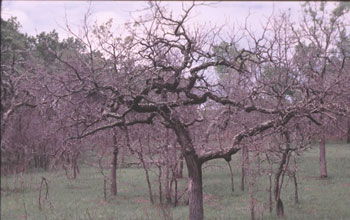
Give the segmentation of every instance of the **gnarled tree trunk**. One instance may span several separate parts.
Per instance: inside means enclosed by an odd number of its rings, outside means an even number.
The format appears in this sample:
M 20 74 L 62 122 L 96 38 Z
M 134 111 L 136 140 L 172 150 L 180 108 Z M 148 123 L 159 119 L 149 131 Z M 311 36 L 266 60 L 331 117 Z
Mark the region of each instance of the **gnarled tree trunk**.
M 199 159 L 192 144 L 189 132 L 186 127 L 182 124 L 178 118 L 173 117 L 173 128 L 176 134 L 179 144 L 180 144 L 182 153 L 185 159 L 188 171 L 189 179 L 188 187 L 189 197 L 189 220 L 204 220 L 203 201 L 202 176 L 202 163 Z
M 196 155 L 190 154 L 188 154 L 184 156 L 188 170 L 189 178 L 188 188 L 189 194 L 189 219 L 192 220 L 201 220 L 204 218 L 203 205 L 203 199 L 202 178 L 202 165 L 199 161 Z

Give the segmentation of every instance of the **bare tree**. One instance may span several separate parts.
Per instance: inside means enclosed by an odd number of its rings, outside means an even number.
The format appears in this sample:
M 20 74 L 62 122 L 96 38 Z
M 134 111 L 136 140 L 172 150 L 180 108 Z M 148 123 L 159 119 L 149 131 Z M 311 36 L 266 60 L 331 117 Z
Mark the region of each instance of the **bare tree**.
M 69 139 L 83 138 L 93 134 L 117 127 L 125 127 L 146 124 L 159 123 L 175 135 L 188 169 L 189 219 L 204 219 L 203 204 L 202 167 L 205 162 L 215 159 L 229 160 L 240 148 L 240 144 L 249 139 L 274 133 L 284 134 L 286 141 L 279 169 L 275 177 L 275 199 L 278 204 L 277 212 L 282 214 L 280 195 L 280 181 L 290 154 L 290 140 L 284 131 L 287 125 L 295 120 L 306 119 L 316 124 L 320 124 L 314 116 L 330 117 L 334 114 L 345 115 L 348 110 L 332 100 L 340 92 L 334 88 L 340 85 L 346 85 L 349 81 L 342 68 L 335 69 L 337 74 L 332 75 L 325 85 L 320 82 L 319 67 L 328 68 L 326 64 L 311 68 L 306 64 L 319 60 L 320 54 L 310 54 L 311 58 L 306 60 L 299 58 L 306 50 L 302 42 L 304 38 L 291 22 L 288 14 L 282 14 L 279 18 L 270 19 L 259 36 L 247 28 L 241 30 L 245 38 L 247 46 L 241 47 L 237 33 L 222 46 L 223 52 L 216 50 L 222 38 L 218 29 L 207 29 L 202 27 L 189 25 L 190 13 L 195 4 L 183 9 L 182 15 L 175 17 L 159 4 L 151 2 L 148 15 L 126 26 L 128 37 L 115 36 L 109 31 L 110 23 L 90 29 L 86 21 L 81 36 L 74 35 L 84 47 L 81 52 L 73 55 L 52 52 L 55 56 L 66 68 L 65 79 L 58 82 L 63 101 L 69 101 L 69 97 L 83 97 L 81 104 L 87 100 L 93 100 L 94 105 L 83 114 L 77 114 L 71 119 L 80 125 L 80 134 Z M 199 133 L 201 125 L 210 125 L 210 121 L 217 121 L 217 126 L 226 126 L 228 121 L 232 129 L 228 137 L 228 143 L 219 147 L 214 146 L 215 135 L 211 131 Z M 230 70 L 229 75 L 236 74 L 241 76 L 235 83 L 227 85 L 209 78 L 215 67 L 224 67 Z M 215 117 L 226 110 L 229 116 L 225 121 L 218 121 Z M 237 52 L 229 53 L 231 47 Z M 329 57 L 320 59 L 328 62 Z M 345 62 L 347 58 L 335 62 Z M 163 145 L 166 153 L 168 145 Z M 210 110 L 212 114 L 203 114 Z M 241 81 L 245 86 L 240 86 Z

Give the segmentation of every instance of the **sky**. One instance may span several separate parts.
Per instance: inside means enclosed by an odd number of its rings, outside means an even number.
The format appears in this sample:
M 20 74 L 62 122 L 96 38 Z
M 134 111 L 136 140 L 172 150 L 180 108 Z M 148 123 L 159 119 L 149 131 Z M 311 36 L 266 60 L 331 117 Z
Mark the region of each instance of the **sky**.
M 1 17 L 7 19 L 12 16 L 17 17 L 22 26 L 21 31 L 33 36 L 44 31 L 48 32 L 54 29 L 58 32 L 61 38 L 65 38 L 68 34 L 64 29 L 65 26 L 66 16 L 69 24 L 73 27 L 77 27 L 82 24 L 85 14 L 90 6 L 92 12 L 91 21 L 104 22 L 111 18 L 118 28 L 133 17 L 137 17 L 147 5 L 147 1 L 12 1 L 8 0 L 2 2 L 2 8 Z M 220 25 L 225 24 L 233 25 L 238 27 L 243 25 L 248 14 L 251 14 L 248 20 L 249 26 L 253 29 L 259 29 L 262 22 L 266 21 L 267 17 L 273 13 L 277 14 L 282 11 L 290 10 L 293 18 L 297 19 L 300 15 L 302 2 L 294 2 L 290 1 L 282 2 L 272 1 L 274 2 L 260 1 L 255 2 L 249 1 L 226 1 L 222 2 L 217 1 L 213 2 L 204 2 L 209 6 L 201 6 L 195 9 L 193 15 L 191 22 L 202 24 Z M 175 14 L 181 10 L 181 1 L 162 2 L 168 10 L 172 10 Z M 189 2 L 184 3 L 189 5 Z

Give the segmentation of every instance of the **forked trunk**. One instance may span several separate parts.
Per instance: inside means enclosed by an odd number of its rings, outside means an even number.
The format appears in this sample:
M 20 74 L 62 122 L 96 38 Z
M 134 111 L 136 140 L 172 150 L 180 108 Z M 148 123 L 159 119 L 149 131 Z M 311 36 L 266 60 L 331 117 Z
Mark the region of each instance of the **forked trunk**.
M 324 134 L 323 134 L 320 141 L 320 178 L 322 179 L 327 178 L 327 173 L 326 156 L 325 142 L 325 138 Z

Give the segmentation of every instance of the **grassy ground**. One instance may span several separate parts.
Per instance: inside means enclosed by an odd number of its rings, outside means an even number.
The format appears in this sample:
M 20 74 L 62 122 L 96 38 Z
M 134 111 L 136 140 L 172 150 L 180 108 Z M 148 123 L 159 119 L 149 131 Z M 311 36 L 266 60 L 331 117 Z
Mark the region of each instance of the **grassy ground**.
M 85 167 L 81 169 L 81 174 L 77 180 L 67 180 L 63 172 L 49 173 L 43 172 L 24 175 L 24 187 L 16 190 L 19 186 L 20 180 L 13 177 L 1 177 L 1 219 L 5 220 L 20 219 L 31 219 L 35 220 L 46 219 L 152 219 L 165 219 L 162 210 L 158 205 L 151 206 L 148 201 L 147 185 L 145 183 L 145 177 L 142 169 L 132 168 L 118 169 L 118 194 L 116 198 L 109 197 L 105 203 L 103 199 L 103 179 L 96 169 Z M 328 170 L 330 178 L 326 180 L 318 180 L 318 148 L 309 151 L 303 156 L 299 176 L 300 205 L 294 205 L 293 195 L 293 186 L 291 181 L 286 180 L 287 185 L 282 194 L 287 219 L 350 219 L 350 145 L 338 144 L 328 144 L 327 149 L 327 156 Z M 206 164 L 203 174 L 205 219 L 249 219 L 249 196 L 247 191 L 243 192 L 239 189 L 240 172 L 238 155 L 236 155 L 231 162 L 234 168 L 235 176 L 235 192 L 231 192 L 229 169 L 224 161 L 214 161 Z M 268 197 L 267 190 L 267 176 L 261 176 L 255 183 L 260 216 L 264 219 L 276 219 L 275 214 L 269 214 L 267 206 Z M 38 211 L 38 198 L 40 182 L 43 175 L 49 182 L 49 199 L 44 206 L 42 211 Z M 171 216 L 175 219 L 188 219 L 188 207 L 182 204 L 169 210 Z M 180 185 L 181 190 L 186 187 L 186 179 L 182 179 Z M 153 190 L 156 194 L 158 188 L 154 177 Z

